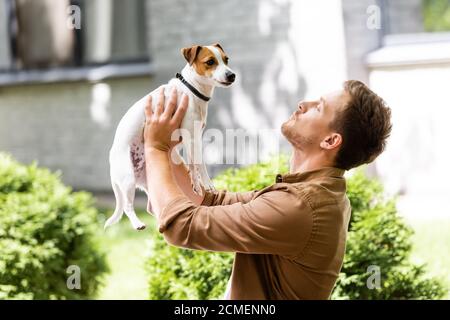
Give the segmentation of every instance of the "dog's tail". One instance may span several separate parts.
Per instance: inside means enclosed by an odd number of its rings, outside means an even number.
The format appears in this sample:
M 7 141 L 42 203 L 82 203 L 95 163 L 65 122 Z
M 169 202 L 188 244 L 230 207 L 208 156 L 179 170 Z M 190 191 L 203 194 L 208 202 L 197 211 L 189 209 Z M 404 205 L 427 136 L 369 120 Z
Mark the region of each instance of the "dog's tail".
M 104 229 L 118 222 L 121 218 L 123 214 L 123 197 L 118 185 L 116 183 L 112 182 L 112 186 L 116 200 L 116 207 L 114 212 L 112 216 L 105 222 Z

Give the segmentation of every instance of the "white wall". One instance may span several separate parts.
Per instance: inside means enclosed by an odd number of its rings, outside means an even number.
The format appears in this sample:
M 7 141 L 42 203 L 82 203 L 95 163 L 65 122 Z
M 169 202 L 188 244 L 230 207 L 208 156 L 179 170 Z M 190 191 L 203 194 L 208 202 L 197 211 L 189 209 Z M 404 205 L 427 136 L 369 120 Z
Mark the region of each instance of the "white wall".
M 63 181 L 73 187 L 95 191 L 110 191 L 110 184 L 108 154 L 111 146 L 118 121 L 132 104 L 157 86 L 150 78 L 146 77 L 110 79 L 101 83 L 79 82 L 65 82 L 49 84 L 33 84 L 0 88 L 0 152 L 9 152 L 20 162 L 29 163 L 35 160 L 42 166 L 61 171 Z
M 386 150 L 377 161 L 376 168 L 386 187 L 391 192 L 401 192 L 405 194 L 400 200 L 399 205 L 403 211 L 407 211 L 409 215 L 414 215 L 425 218 L 431 215 L 445 215 L 450 216 L 450 208 L 448 201 L 450 194 L 450 172 L 448 168 L 450 161 L 449 126 L 450 112 L 450 53 L 446 62 L 442 57 L 434 60 L 427 56 L 425 51 L 420 55 L 413 53 L 427 48 L 420 45 L 405 46 L 405 51 L 398 47 L 388 55 L 383 56 L 397 61 L 388 66 L 388 60 L 383 66 L 380 60 L 376 61 L 376 66 L 370 74 L 370 84 L 373 90 L 385 99 L 392 109 L 393 131 Z M 447 44 L 441 44 L 439 49 L 434 47 L 432 52 L 437 49 L 442 54 L 446 49 Z M 422 61 L 408 61 L 408 56 L 421 57 Z M 374 56 L 382 57 L 379 52 Z
M 298 0 L 292 1 L 291 14 L 291 27 L 289 31 L 289 39 L 292 43 L 295 49 L 298 65 L 297 72 L 303 75 L 306 83 L 305 99 L 316 99 L 325 93 L 336 90 L 342 87 L 342 83 L 347 77 L 346 53 L 343 14 L 343 10 L 341 1 L 317 0 L 318 1 Z

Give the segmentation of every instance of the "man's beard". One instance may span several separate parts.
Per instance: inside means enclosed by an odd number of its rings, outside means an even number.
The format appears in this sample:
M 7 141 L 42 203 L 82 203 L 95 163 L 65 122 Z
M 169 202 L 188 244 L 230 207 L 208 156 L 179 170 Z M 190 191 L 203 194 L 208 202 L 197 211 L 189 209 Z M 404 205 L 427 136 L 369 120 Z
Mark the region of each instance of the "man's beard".
M 310 137 L 305 136 L 300 133 L 293 127 L 288 125 L 288 122 L 284 122 L 281 127 L 281 131 L 282 133 L 291 144 L 294 148 L 302 150 L 314 144 L 315 139 L 314 136 L 308 136 Z

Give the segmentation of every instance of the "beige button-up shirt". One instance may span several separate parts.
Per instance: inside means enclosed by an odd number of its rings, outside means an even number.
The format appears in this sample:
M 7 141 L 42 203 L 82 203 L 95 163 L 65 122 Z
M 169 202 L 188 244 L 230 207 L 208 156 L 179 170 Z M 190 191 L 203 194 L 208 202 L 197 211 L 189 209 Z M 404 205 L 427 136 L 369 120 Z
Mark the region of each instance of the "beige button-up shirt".
M 329 299 L 341 268 L 345 251 L 346 238 L 351 211 L 349 200 L 346 194 L 346 183 L 343 176 L 344 170 L 328 167 L 308 172 L 282 175 L 277 176 L 276 183 L 262 190 L 243 193 L 235 193 L 224 191 L 207 193 L 201 206 L 197 206 L 184 196 L 180 196 L 171 201 L 162 211 L 159 218 L 159 228 L 168 243 L 181 247 L 200 250 L 235 252 L 235 256 L 229 289 L 229 299 Z

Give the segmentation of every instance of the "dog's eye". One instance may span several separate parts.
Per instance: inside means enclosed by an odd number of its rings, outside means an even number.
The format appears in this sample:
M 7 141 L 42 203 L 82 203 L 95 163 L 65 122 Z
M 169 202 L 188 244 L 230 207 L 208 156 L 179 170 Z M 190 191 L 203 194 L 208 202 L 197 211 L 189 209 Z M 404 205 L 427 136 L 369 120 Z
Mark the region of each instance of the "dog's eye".
M 228 56 L 227 58 L 226 56 L 224 59 L 225 64 L 228 64 L 229 60 Z
M 215 62 L 214 59 L 211 59 L 207 61 L 206 64 L 210 66 L 214 65 Z

